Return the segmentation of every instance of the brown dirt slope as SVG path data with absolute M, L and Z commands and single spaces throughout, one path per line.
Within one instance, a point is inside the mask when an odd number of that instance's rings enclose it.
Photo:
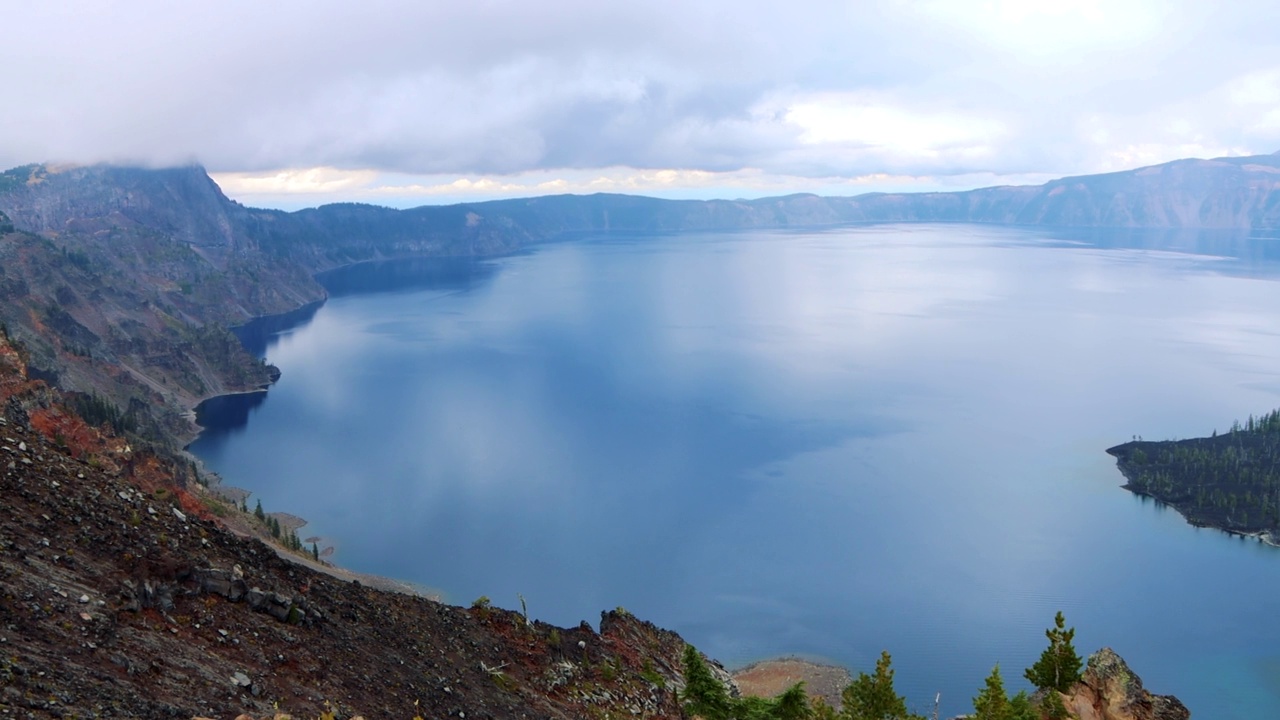
M 413 595 L 383 592 L 286 561 L 259 540 L 239 537 L 217 522 L 199 488 L 176 485 L 161 459 L 136 452 L 97 429 L 73 425 L 55 392 L 24 375 L 22 358 L 0 337 L 0 671 L 0 717 L 138 718 L 264 716 L 278 710 L 315 718 L 328 707 L 340 718 L 360 713 L 369 718 L 456 717 L 485 718 L 680 717 L 675 691 L 682 685 L 679 658 L 685 644 L 678 636 L 618 611 L 603 614 L 600 633 L 588 626 L 556 628 L 498 608 L 458 608 Z M 37 430 L 36 417 L 62 417 L 64 431 L 54 435 Z

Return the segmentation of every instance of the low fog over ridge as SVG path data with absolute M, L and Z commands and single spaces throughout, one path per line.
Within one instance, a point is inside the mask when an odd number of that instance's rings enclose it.
M 155 166 L 200 161 L 232 195 L 253 205 L 298 206 L 348 199 L 399 205 L 565 192 L 631 192 L 676 197 L 755 197 L 807 190 L 825 194 L 946 189 L 1042 182 L 1052 177 L 1127 169 L 1181 157 L 1261 154 L 1280 148 L 1280 67 L 1272 28 L 1280 24 L 1280 10 L 1272 3 L 1243 2 L 1217 9 L 1195 3 L 812 3 L 786 10 L 769 3 L 667 3 L 620 6 L 561 0 L 552 5 L 375 3 L 357 10 L 337 3 L 198 6 L 65 4 L 11 9 L 11 27 L 24 27 L 0 49 L 16 111 L 6 115 L 0 167 L 33 162 L 127 162 Z

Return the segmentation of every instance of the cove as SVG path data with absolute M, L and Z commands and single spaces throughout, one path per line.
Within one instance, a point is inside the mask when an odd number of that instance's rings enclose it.
M 264 336 L 265 354 L 284 374 L 256 405 L 211 426 L 190 448 L 231 484 L 252 490 L 267 508 L 306 516 L 345 566 L 441 588 L 458 605 L 482 595 L 550 622 L 572 624 L 618 605 L 669 628 L 731 666 L 790 652 L 870 671 L 881 648 L 892 652 L 898 686 L 916 711 L 929 711 L 939 690 L 945 716 L 963 713 L 996 662 L 1014 690 L 1040 651 L 1055 610 L 1064 610 L 1082 654 L 1107 644 L 1120 652 L 1154 692 L 1177 694 L 1199 718 L 1262 717 L 1280 702 L 1280 556 L 1276 549 L 1188 526 L 1176 513 L 1130 495 L 1105 449 L 1140 433 L 1149 440 L 1200 435 L 1280 405 L 1280 268 L 1276 240 L 1229 233 L 1118 233 L 954 225 L 888 225 L 822 230 L 582 238 L 495 260 L 362 268 L 324 278 L 333 298 L 297 327 Z

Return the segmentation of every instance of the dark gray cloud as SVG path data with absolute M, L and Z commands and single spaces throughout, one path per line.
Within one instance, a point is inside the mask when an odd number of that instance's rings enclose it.
M 583 0 L 491 1 L 468 2 L 264 3 L 63 2 L 28 3 L 8 8 L 0 64 L 7 109 L 0 115 L 0 166 L 35 161 L 201 162 L 215 171 L 246 172 L 322 166 L 416 174 L 477 176 L 557 169 L 627 168 L 735 171 L 806 177 L 1090 172 L 1192 155 L 1280 150 L 1280 5 L 1252 0 L 1212 8 L 1199 2 L 811 2 L 796 4 L 745 1 L 610 3 Z

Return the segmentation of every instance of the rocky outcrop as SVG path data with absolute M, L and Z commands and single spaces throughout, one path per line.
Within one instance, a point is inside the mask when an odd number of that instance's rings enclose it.
M 1155 695 L 1145 689 L 1141 679 L 1130 669 L 1122 658 L 1109 648 L 1103 648 L 1088 659 L 1083 678 L 1064 699 L 1065 707 L 1080 720 L 1189 720 L 1190 712 L 1175 696 Z

